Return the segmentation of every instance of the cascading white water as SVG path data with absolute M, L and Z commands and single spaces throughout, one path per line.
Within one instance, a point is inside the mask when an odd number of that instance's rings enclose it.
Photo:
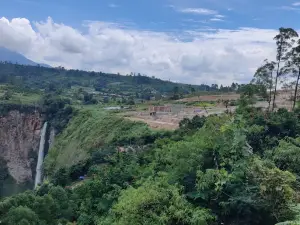
M 44 158 L 44 154 L 45 142 L 47 127 L 47 122 L 45 122 L 42 129 L 41 134 L 39 147 L 38 158 L 36 170 L 35 182 L 34 187 L 35 189 L 39 183 L 40 184 L 42 180 L 42 169 Z

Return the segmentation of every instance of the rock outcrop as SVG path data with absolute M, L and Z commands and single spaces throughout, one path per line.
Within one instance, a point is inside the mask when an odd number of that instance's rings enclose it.
M 22 113 L 16 110 L 10 111 L 7 115 L 0 117 L 0 157 L 6 161 L 9 174 L 15 179 L 17 183 L 21 183 L 34 180 L 33 173 L 34 161 L 37 156 L 38 149 L 40 137 L 41 128 L 42 124 L 42 118 L 38 112 L 28 113 Z

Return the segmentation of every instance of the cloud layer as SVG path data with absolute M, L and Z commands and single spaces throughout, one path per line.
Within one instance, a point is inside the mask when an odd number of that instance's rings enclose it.
M 229 84 L 233 82 L 249 82 L 255 70 L 265 58 L 273 59 L 275 48 L 272 38 L 276 34 L 277 30 L 272 30 L 249 28 L 241 28 L 237 30 L 216 30 L 210 29 L 194 31 L 184 31 L 173 33 L 153 32 L 127 28 L 116 24 L 100 22 L 85 22 L 81 31 L 63 24 L 56 23 L 50 18 L 43 22 L 31 22 L 24 18 L 16 18 L 11 20 L 0 18 L 0 46 L 19 52 L 31 59 L 41 63 L 46 63 L 53 66 L 62 66 L 70 68 L 110 72 L 123 74 L 133 72 L 137 72 L 169 80 L 193 84 L 208 83 Z

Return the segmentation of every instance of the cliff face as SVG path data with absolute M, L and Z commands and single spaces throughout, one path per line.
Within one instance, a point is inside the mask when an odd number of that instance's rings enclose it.
M 4 160 L 6 162 L 9 174 L 19 183 L 23 183 L 27 181 L 32 181 L 33 177 L 32 168 L 34 164 L 34 160 L 37 156 L 40 137 L 40 133 L 42 125 L 42 119 L 38 113 L 21 113 L 18 111 L 10 111 L 7 115 L 0 117 L 0 155 Z

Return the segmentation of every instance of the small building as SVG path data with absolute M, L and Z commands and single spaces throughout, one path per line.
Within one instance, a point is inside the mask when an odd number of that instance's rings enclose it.
M 172 110 L 171 106 L 149 106 L 149 112 L 172 112 Z

